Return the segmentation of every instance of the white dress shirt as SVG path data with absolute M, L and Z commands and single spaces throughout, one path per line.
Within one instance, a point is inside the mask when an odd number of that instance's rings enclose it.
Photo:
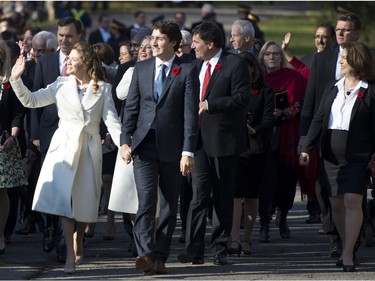
M 360 88 L 367 88 L 369 84 L 361 80 L 351 92 L 348 96 L 344 88 L 345 82 L 345 78 L 342 78 L 335 84 L 338 88 L 338 92 L 336 97 L 332 105 L 329 119 L 328 128 L 329 129 L 344 130 L 349 131 L 349 127 L 352 110 L 358 94 Z

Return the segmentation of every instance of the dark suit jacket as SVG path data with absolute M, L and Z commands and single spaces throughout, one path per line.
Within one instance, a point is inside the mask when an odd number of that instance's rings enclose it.
M 18 99 L 14 92 L 12 88 L 7 89 L 2 89 L 2 96 L 0 100 L 0 135 L 4 129 L 10 133 L 11 133 L 11 128 L 14 127 L 23 128 L 23 121 L 25 114 L 26 110 Z
M 121 144 L 130 144 L 133 152 L 136 153 L 138 147 L 150 130 L 153 124 L 155 124 L 156 132 L 156 141 L 158 160 L 165 162 L 178 162 L 181 158 L 182 151 L 195 152 L 197 140 L 198 127 L 199 83 L 197 68 L 189 63 L 185 63 L 180 58 L 176 56 L 171 69 L 168 75 L 158 102 L 154 100 L 154 78 L 155 58 L 150 59 L 138 62 L 135 67 L 126 103 L 122 132 L 120 140 Z
M 274 109 L 274 93 L 272 88 L 263 84 L 259 93 L 255 94 L 250 94 L 249 103 L 249 112 L 247 120 L 247 124 L 256 130 L 256 134 L 251 136 L 255 137 L 260 134 L 263 143 L 264 153 L 270 148 L 270 137 L 274 124 L 274 115 L 273 117 Z
M 339 48 L 337 48 L 324 51 L 316 54 L 313 59 L 310 75 L 308 81 L 305 97 L 300 119 L 300 136 L 306 136 L 308 130 L 314 115 L 316 113 L 323 95 L 324 89 L 329 81 L 336 80 L 335 76 L 337 57 L 338 59 Z
M 316 54 L 317 53 L 312 53 L 307 55 L 306 55 L 303 57 L 302 57 L 301 61 L 310 69 L 311 69 L 314 58 L 314 57 Z
M 40 139 L 40 151 L 45 152 L 47 151 L 51 140 L 54 133 L 58 126 L 59 118 L 57 112 L 57 108 L 55 104 L 52 104 L 45 107 L 31 110 L 31 139 L 34 140 Z M 59 63 L 59 51 L 53 52 L 55 53 L 45 55 L 40 57 L 36 66 L 35 72 L 35 76 L 33 88 L 34 91 L 44 88 L 49 84 L 55 81 L 58 76 L 60 76 Z
M 88 43 L 92 45 L 96 43 L 103 42 L 104 42 L 104 41 L 99 30 L 100 29 L 98 29 L 94 31 L 89 34 Z
M 247 139 L 246 116 L 248 108 L 250 88 L 251 90 L 249 75 L 249 71 L 246 62 L 236 55 L 223 51 L 223 52 L 213 72 L 206 90 L 206 99 L 208 103 L 208 111 L 204 112 L 200 115 L 200 134 L 203 147 L 208 155 L 212 157 L 218 157 L 236 155 L 246 150 L 247 146 Z M 202 60 L 193 61 L 198 65 L 199 72 L 203 64 Z
M 346 149 L 346 160 L 349 162 L 369 162 L 375 150 L 375 85 L 370 83 L 368 89 L 361 88 L 359 91 L 365 93 L 362 98 L 357 97 L 351 114 Z M 327 154 L 324 147 L 331 109 L 334 100 L 338 91 L 338 87 L 334 86 L 335 82 L 333 81 L 328 84 L 324 92 L 322 101 L 309 129 L 302 151 L 309 153 L 313 150 L 320 137 L 321 137 L 321 157 L 324 159 Z

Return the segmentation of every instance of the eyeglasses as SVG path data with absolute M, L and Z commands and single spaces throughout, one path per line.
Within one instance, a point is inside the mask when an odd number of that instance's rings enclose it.
M 279 56 L 280 54 L 280 52 L 266 52 L 265 51 L 264 56 L 271 56 L 271 55 L 275 56 Z
M 354 30 L 352 29 L 343 29 L 337 28 L 334 30 L 338 33 L 349 33 Z
M 329 36 L 321 35 L 316 35 L 315 34 L 314 39 L 319 39 L 320 40 L 321 39 L 326 40 L 330 37 Z

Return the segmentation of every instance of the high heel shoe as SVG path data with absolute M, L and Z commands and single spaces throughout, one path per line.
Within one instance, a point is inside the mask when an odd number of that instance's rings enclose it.
M 76 256 L 75 263 L 76 267 L 77 266 L 81 265 L 83 260 L 83 256 Z
M 244 255 L 248 255 L 247 256 L 251 255 L 251 242 L 250 242 L 246 240 L 244 240 L 243 242 L 242 240 L 241 247 L 242 251 L 240 252 Z
M 355 265 L 344 265 L 343 263 L 343 271 L 346 272 L 355 272 L 356 270 Z
M 231 242 L 230 247 L 228 249 L 228 254 L 231 255 L 237 254 L 238 256 L 239 257 L 240 257 L 242 248 L 240 243 L 238 241 L 234 240 L 232 241 Z M 235 245 L 237 246 L 233 247 L 235 243 Z
M 71 264 L 71 267 L 67 267 L 67 264 L 65 264 L 64 269 L 64 273 L 68 274 L 72 274 L 75 273 L 75 263 Z

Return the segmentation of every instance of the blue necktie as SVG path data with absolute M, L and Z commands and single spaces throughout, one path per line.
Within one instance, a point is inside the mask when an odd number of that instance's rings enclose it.
M 161 68 L 159 74 L 157 78 L 157 82 L 155 95 L 155 99 L 157 102 L 162 92 L 165 80 L 166 80 L 166 76 L 165 71 L 166 65 L 162 64 L 161 63 L 160 68 Z

